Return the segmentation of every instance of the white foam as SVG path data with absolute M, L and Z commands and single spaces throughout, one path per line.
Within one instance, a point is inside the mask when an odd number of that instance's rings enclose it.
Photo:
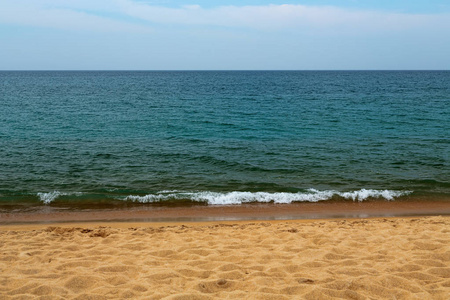
M 62 195 L 62 193 L 58 191 L 52 191 L 54 192 L 42 193 L 37 193 L 37 194 L 42 202 L 45 204 L 48 204 L 52 202 L 58 197 L 61 195 Z
M 130 195 L 125 198 L 125 200 L 129 200 L 133 202 L 148 203 L 158 202 L 168 200 L 174 199 L 178 199 L 177 194 L 148 194 L 150 195 L 140 196 Z
M 59 196 L 72 195 L 79 195 L 83 194 L 79 192 L 71 193 L 65 193 L 58 191 L 52 191 L 54 192 L 42 193 L 41 192 L 37 193 L 37 194 L 42 202 L 45 204 L 49 204 L 59 197 Z
M 241 192 L 237 191 L 225 193 L 205 191 L 201 192 L 189 192 L 167 191 L 162 191 L 158 193 L 141 196 L 129 195 L 123 200 L 144 203 L 148 203 L 161 202 L 170 200 L 183 199 L 199 202 L 203 202 L 212 205 L 230 205 L 256 202 L 263 203 L 273 202 L 274 203 L 283 203 L 288 204 L 294 202 L 316 202 L 329 200 L 336 196 L 355 201 L 363 201 L 369 198 L 383 198 L 390 201 L 397 197 L 412 193 L 409 191 L 375 190 L 369 189 L 370 190 L 363 189 L 350 192 L 340 192 L 332 190 L 327 190 L 321 191 L 310 188 L 307 192 L 289 193 L 281 192 L 277 193 L 259 192 Z
M 365 200 L 370 197 L 375 198 L 383 198 L 387 200 L 394 200 L 395 197 L 398 197 L 412 193 L 409 191 L 403 191 L 381 190 L 375 190 L 371 189 L 367 190 L 366 189 L 362 189 L 358 191 L 339 193 L 340 196 L 347 199 L 351 199 L 354 201 L 356 200 L 361 201 Z

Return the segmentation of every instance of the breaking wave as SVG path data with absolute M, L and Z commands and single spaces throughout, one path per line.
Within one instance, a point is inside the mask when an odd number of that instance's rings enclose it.
M 168 201 L 185 200 L 196 202 L 202 202 L 211 205 L 227 205 L 259 202 L 260 203 L 283 203 L 288 204 L 294 202 L 314 202 L 330 200 L 333 198 L 342 198 L 357 201 L 363 201 L 372 198 L 380 198 L 391 201 L 398 197 L 410 194 L 412 191 L 375 190 L 371 189 L 364 189 L 348 192 L 342 192 L 331 190 L 320 191 L 315 189 L 310 189 L 305 192 L 292 193 L 280 192 L 275 193 L 261 192 L 241 192 L 237 191 L 225 193 L 205 191 L 201 192 L 162 191 L 155 194 L 149 194 L 144 196 L 130 195 L 123 199 L 126 201 L 145 203 L 152 203 Z
M 51 191 L 53 192 L 43 193 L 40 192 L 36 194 L 39 197 L 40 201 L 44 203 L 45 204 L 49 204 L 59 197 L 62 196 L 77 195 L 77 196 L 82 194 L 78 192 L 76 193 L 67 193 L 56 191 Z

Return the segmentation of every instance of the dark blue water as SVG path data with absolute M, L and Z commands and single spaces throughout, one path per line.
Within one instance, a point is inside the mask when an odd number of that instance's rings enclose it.
M 349 71 L 323 72 L 263 72 L 204 72 L 0 72 L 0 204 L 69 205 L 73 203 L 103 203 L 114 204 L 137 202 L 205 203 L 216 204 L 251 202 L 273 202 L 288 203 L 294 201 L 345 200 L 450 199 L 450 72 L 407 72 Z

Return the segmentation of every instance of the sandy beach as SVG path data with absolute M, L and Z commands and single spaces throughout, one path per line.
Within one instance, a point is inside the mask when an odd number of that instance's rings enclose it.
M 450 219 L 446 216 L 408 217 L 352 219 L 253 221 L 237 221 L 140 223 L 122 222 L 8 225 L 0 225 L 0 299 L 213 299 L 218 298 L 241 299 L 448 299 L 450 292 Z

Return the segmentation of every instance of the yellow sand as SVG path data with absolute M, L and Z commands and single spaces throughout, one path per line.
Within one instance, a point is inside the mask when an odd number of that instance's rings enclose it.
M 424 217 L 413 218 L 296 221 L 252 222 L 174 223 L 159 224 L 145 223 L 120 223 L 17 226 L 0 226 L 0 299 L 186 299 L 332 299 L 450 299 L 450 217 Z

